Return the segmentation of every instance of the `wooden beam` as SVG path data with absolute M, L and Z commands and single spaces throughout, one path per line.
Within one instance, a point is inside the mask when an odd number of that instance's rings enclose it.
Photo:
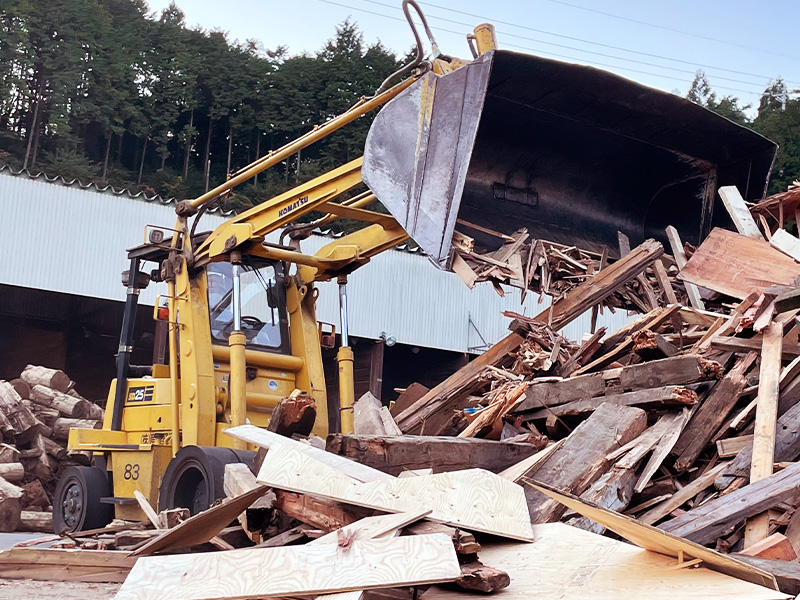
M 751 484 L 771 475 L 773 471 L 776 435 L 776 423 L 778 414 L 779 381 L 781 370 L 781 356 L 783 337 L 783 329 L 781 325 L 773 322 L 766 329 L 763 336 L 760 371 L 750 477 Z M 769 536 L 769 515 L 765 513 L 748 520 L 745 530 L 744 547 L 746 549 Z
M 761 513 L 785 500 L 794 496 L 800 483 L 800 463 L 790 466 L 770 476 L 704 503 L 665 523 L 660 526 L 663 530 L 702 544 L 710 543 L 743 520 Z
M 680 489 L 667 500 L 661 504 L 654 507 L 644 514 L 639 516 L 638 520 L 647 525 L 651 525 L 656 523 L 693 498 L 705 489 L 712 485 L 716 476 L 722 472 L 727 465 L 723 463 L 704 474 L 696 478 L 690 483 Z
M 610 462 L 607 456 L 616 449 L 637 437 L 647 426 L 647 416 L 643 410 L 631 407 L 604 403 L 569 435 L 563 445 L 537 468 L 534 476 L 536 480 L 576 494 L 581 494 L 608 469 Z M 559 520 L 565 511 L 564 507 L 533 488 L 526 487 L 525 494 L 533 524 Z
M 398 415 L 395 420 L 402 431 L 407 434 L 419 434 L 423 429 L 425 422 L 440 413 L 448 413 L 461 398 L 466 396 L 478 385 L 482 385 L 479 377 L 486 367 L 493 365 L 503 360 L 522 343 L 523 337 L 516 333 L 511 333 L 482 354 L 442 382 Z M 425 429 L 426 434 L 435 435 L 440 432 Z
M 738 360 L 736 364 L 712 389 L 696 410 L 674 447 L 672 452 L 678 456 L 674 467 L 679 473 L 688 470 L 695 462 L 724 422 L 737 403 L 741 393 L 747 384 L 746 373 L 755 361 L 757 357 L 756 353 L 752 352 Z
M 445 436 L 390 436 L 334 434 L 327 439 L 327 450 L 396 476 L 404 471 L 428 468 L 433 468 L 434 472 L 446 472 L 469 468 L 480 468 L 495 472 L 505 469 L 534 454 L 546 445 L 547 440 L 543 435 L 539 444 L 487 440 L 475 438 L 467 439 Z
M 719 188 L 719 194 L 726 209 L 731 217 L 738 232 L 742 235 L 763 241 L 764 239 L 748 207 L 736 186 L 724 186 Z
M 625 256 L 574 288 L 549 308 L 538 315 L 535 319 L 540 322 L 548 324 L 555 330 L 559 330 L 629 281 L 633 279 L 663 254 L 664 250 L 662 245 L 656 241 L 651 239 L 644 242 Z
M 129 556 L 127 552 L 72 549 L 13 548 L 9 550 L 0 551 L 0 571 L 5 579 L 32 579 L 46 581 L 105 583 L 122 583 L 138 559 Z
M 715 349 L 731 352 L 737 352 L 760 351 L 762 346 L 762 340 L 760 336 L 749 338 L 743 338 L 731 336 L 720 336 L 711 339 L 711 347 Z M 800 345 L 796 344 L 782 344 L 781 360 L 792 360 L 800 355 Z
M 686 256 L 680 236 L 676 228 L 672 226 L 667 226 L 666 232 L 675 261 L 678 267 L 679 271 L 683 270 L 687 263 Z M 691 283 L 685 283 L 685 288 L 690 302 L 693 307 L 698 310 L 705 310 L 705 306 L 700 295 L 698 288 Z

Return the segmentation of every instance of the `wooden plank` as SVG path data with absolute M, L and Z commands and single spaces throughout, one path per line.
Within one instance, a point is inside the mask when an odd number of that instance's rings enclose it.
M 664 293 L 667 304 L 679 304 L 678 300 L 665 267 L 661 258 L 653 263 L 653 269 L 657 280 L 661 288 Z
M 534 410 L 547 406 L 554 406 L 593 397 L 630 391 L 675 385 L 686 385 L 719 378 L 723 368 L 716 362 L 694 355 L 684 355 L 591 373 L 554 381 L 550 378 L 543 381 L 533 380 L 525 394 L 525 399 L 514 410 L 519 413 Z
M 704 566 L 715 571 L 758 585 L 774 590 L 778 589 L 774 578 L 768 573 L 741 563 L 731 558 L 697 544 L 664 531 L 642 523 L 630 517 L 599 507 L 592 506 L 569 494 L 563 493 L 553 488 L 532 482 L 527 483 L 573 510 L 600 523 L 618 535 L 644 549 L 671 557 L 689 557 L 701 559 Z M 715 597 L 719 594 L 713 591 L 709 597 Z M 627 596 L 610 596 L 611 599 Z M 669 591 L 670 597 L 676 597 Z
M 746 373 L 758 356 L 752 352 L 740 358 L 734 366 L 712 389 L 696 410 L 674 447 L 672 452 L 678 456 L 674 466 L 678 472 L 686 471 L 692 466 L 724 422 L 737 403 L 741 393 L 747 384 Z
M 757 557 L 752 557 L 740 554 L 732 554 L 731 556 L 741 562 L 753 566 L 771 574 L 774 576 L 781 591 L 792 596 L 797 596 L 800 592 L 800 563 Z
M 9 550 L 0 551 L 0 572 L 5 579 L 32 579 L 46 581 L 67 581 L 101 583 L 122 583 L 138 559 L 128 556 L 127 552 L 100 550 L 62 549 L 13 548 Z
M 736 186 L 723 186 L 719 188 L 719 195 L 737 230 L 741 234 L 748 237 L 763 241 L 764 239 L 748 207 Z
M 678 232 L 673 226 L 667 226 L 666 232 L 674 258 L 679 270 L 679 274 L 685 268 L 687 261 L 683 245 Z M 705 307 L 697 287 L 691 283 L 686 283 L 685 287 L 691 306 L 698 310 L 705 310 Z
M 516 482 L 527 473 L 534 474 L 537 466 L 541 465 L 546 459 L 564 443 L 564 438 L 550 445 L 531 456 L 517 463 L 498 473 L 503 478 Z
M 800 463 L 790 466 L 772 475 L 709 501 L 661 525 L 662 529 L 671 533 L 703 544 L 712 542 L 721 534 L 743 520 L 760 513 L 795 495 L 800 484 Z
M 778 411 L 779 382 L 781 370 L 781 354 L 783 338 L 783 329 L 781 324 L 772 322 L 764 333 L 760 370 L 750 476 L 751 484 L 772 474 L 775 453 L 776 427 Z M 760 514 L 749 520 L 745 528 L 744 548 L 746 549 L 769 536 L 769 514 Z
M 534 454 L 546 444 L 547 440 L 543 435 L 538 443 L 498 441 L 473 438 L 468 440 L 455 437 L 441 436 L 375 436 L 344 434 L 332 434 L 327 441 L 327 450 L 390 474 L 397 475 L 404 471 L 431 468 L 436 472 L 446 472 L 469 468 L 480 468 L 495 472 L 505 469 Z
M 233 550 L 227 552 L 145 557 L 138 561 L 117 594 L 116 600 L 194 600 L 253 599 L 270 596 L 307 595 L 396 586 L 422 585 L 456 580 L 461 573 L 451 539 L 443 533 L 430 535 L 354 541 L 345 547 L 330 543 L 274 548 L 260 548 Z
M 729 336 L 720 336 L 711 339 L 711 347 L 715 349 L 731 352 L 739 352 L 760 351 L 762 345 L 761 336 L 756 336 L 752 338 L 744 338 Z M 782 347 L 782 360 L 792 360 L 800 356 L 800 345 L 796 344 L 788 344 L 784 343 Z
M 291 439 L 252 425 L 243 425 L 223 430 L 226 434 L 263 448 L 269 449 L 277 444 L 289 446 L 297 451 L 302 452 L 357 480 L 363 482 L 390 479 L 390 476 L 378 470 L 341 457 L 303 442 Z
M 634 493 L 641 493 L 669 454 L 680 436 L 684 427 L 689 419 L 690 413 L 689 409 L 685 409 L 678 413 L 669 414 L 662 416 L 659 422 L 664 421 L 664 433 L 654 448 L 651 456 L 642 471 L 634 487 Z
M 270 451 L 258 475 L 259 480 L 275 488 L 320 496 L 342 502 L 390 512 L 409 512 L 432 509 L 429 519 L 472 530 L 527 541 L 531 539 L 529 518 L 525 503 L 524 491 L 516 484 L 484 470 L 477 469 L 361 483 L 288 446 L 276 445 Z
M 693 498 L 698 494 L 713 484 L 715 477 L 723 471 L 727 465 L 724 463 L 717 466 L 710 471 L 696 478 L 676 492 L 666 501 L 654 507 L 644 514 L 639 516 L 638 520 L 647 525 L 651 525 L 656 523 Z
M 537 321 L 548 324 L 555 330 L 559 330 L 632 279 L 638 275 L 663 254 L 664 250 L 662 245 L 657 241 L 650 239 L 644 242 L 628 254 L 571 290 L 549 308 L 535 317 Z
M 742 300 L 754 291 L 762 292 L 772 285 L 790 285 L 800 273 L 800 264 L 770 246 L 767 242 L 750 238 L 723 229 L 715 228 L 693 255 L 679 275 L 683 280 Z
M 414 382 L 409 385 L 398 397 L 391 407 L 390 412 L 393 417 L 397 417 L 400 413 L 422 397 L 430 391 L 428 388 L 421 384 Z
M 721 439 L 716 442 L 717 449 L 717 453 L 720 458 L 734 458 L 743 448 L 752 447 L 753 435 L 751 434 L 732 438 Z
M 537 543 L 523 546 L 511 544 L 485 543 L 480 556 L 485 563 L 500 566 L 509 574 L 512 583 L 497 596 L 506 600 L 612 600 L 629 599 L 672 600 L 677 597 L 686 600 L 783 598 L 781 593 L 703 567 L 692 569 L 678 569 L 676 558 L 645 550 L 624 542 L 600 536 L 558 523 L 534 526 Z M 425 593 L 426 600 L 465 600 L 465 594 L 451 587 L 436 586 Z
M 800 403 L 797 403 L 778 419 L 776 426 L 776 434 L 774 458 L 776 462 L 795 461 L 800 454 L 800 435 L 796 435 L 800 428 Z M 752 458 L 752 443 L 743 448 L 722 475 L 714 483 L 720 489 L 726 489 L 733 480 L 740 478 L 749 480 Z
M 418 434 L 422 431 L 424 422 L 439 413 L 447 413 L 459 399 L 469 394 L 476 385 L 481 385 L 479 377 L 486 367 L 498 363 L 519 347 L 524 338 L 516 333 L 511 333 L 475 359 L 456 372 L 398 415 L 395 420 L 402 431 L 407 434 Z M 430 435 L 436 435 L 440 431 L 433 431 L 429 429 L 425 431 Z
M 604 403 L 568 436 L 563 446 L 554 452 L 535 472 L 536 480 L 580 495 L 605 472 L 609 465 L 608 455 L 643 432 L 647 424 L 647 416 L 643 410 L 631 407 Z M 526 487 L 525 496 L 533 523 L 541 523 L 560 519 L 564 512 L 563 506 L 532 488 Z
M 787 561 L 792 561 L 797 559 L 797 555 L 794 550 L 791 543 L 785 535 L 776 532 L 744 549 L 740 554 L 758 557 L 775 559 Z
M 550 415 L 561 416 L 572 416 L 594 411 L 605 402 L 628 406 L 636 406 L 647 409 L 670 408 L 695 405 L 698 400 L 696 392 L 682 386 L 668 386 L 651 389 L 640 390 L 618 394 L 611 394 L 583 400 L 579 400 L 556 406 L 542 409 L 526 414 L 526 419 L 546 418 Z
M 234 498 L 225 499 L 221 503 L 191 517 L 173 528 L 166 531 L 132 553 L 131 556 L 146 556 L 161 551 L 177 548 L 184 548 L 207 542 L 213 538 L 267 491 L 267 486 L 261 485 L 256 488 Z

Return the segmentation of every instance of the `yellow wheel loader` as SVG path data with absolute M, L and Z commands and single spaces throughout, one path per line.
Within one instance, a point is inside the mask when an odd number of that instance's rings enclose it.
M 450 268 L 452 234 L 457 228 L 490 250 L 500 242 L 485 230 L 510 233 L 526 226 L 533 236 L 596 250 L 607 245 L 613 259 L 618 230 L 635 242 L 661 236 L 666 225 L 676 225 L 684 239 L 698 244 L 716 225 L 726 226 L 726 212 L 715 205 L 717 188 L 736 184 L 748 200 L 762 197 L 776 149 L 773 142 L 687 101 L 600 70 L 497 49 L 493 27 L 481 24 L 467 38 L 474 58 L 466 61 L 441 54 L 417 4 L 408 0 L 402 6 L 417 41 L 417 57 L 371 97 L 291 143 L 233 174 L 224 184 L 194 200 L 179 202 L 174 230 L 152 229 L 146 243 L 128 251 L 129 267 L 123 278 L 127 293 L 115 378 L 110 390 L 103 429 L 72 429 L 68 448 L 92 452 L 93 465 L 65 469 L 54 497 L 54 527 L 58 533 L 100 527 L 113 518 L 143 518 L 133 492 L 138 491 L 160 509 L 186 507 L 197 513 L 223 495 L 224 464 L 250 461 L 253 453 L 223 430 L 246 422 L 267 427 L 273 408 L 297 388 L 316 399 L 317 417 L 313 432 L 324 437 L 329 431 L 320 328 L 315 316 L 316 282 L 337 279 L 340 292 L 339 405 L 341 432 L 353 431 L 353 354 L 348 345 L 347 276 L 375 255 L 412 237 L 439 267 Z M 364 156 L 238 215 L 208 233 L 195 233 L 207 204 L 257 174 L 370 111 L 381 108 L 367 137 Z M 165 364 L 130 365 L 138 293 L 153 279 L 166 282 L 169 293 L 156 304 L 154 317 L 163 321 L 168 348 Z M 297 237 L 342 216 L 363 223 L 363 228 L 334 240 L 312 256 L 300 252 L 298 246 L 268 243 L 265 236 L 288 226 Z M 434 51 L 426 58 L 409 9 L 416 9 Z M 390 210 L 391 216 L 365 209 L 378 198 Z M 313 210 L 326 216 L 301 226 L 295 221 Z M 345 200 L 341 197 L 363 182 L 370 190 Z

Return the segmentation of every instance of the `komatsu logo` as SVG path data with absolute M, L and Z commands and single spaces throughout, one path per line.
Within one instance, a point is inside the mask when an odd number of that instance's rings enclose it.
M 308 202 L 309 198 L 308 196 L 304 196 L 287 206 L 279 210 L 279 217 L 282 217 L 291 212 L 295 210 Z

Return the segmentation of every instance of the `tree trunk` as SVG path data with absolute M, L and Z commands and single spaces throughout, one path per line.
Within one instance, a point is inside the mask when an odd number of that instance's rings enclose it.
M 142 151 L 138 174 L 137 185 L 141 185 L 143 170 L 146 154 L 147 144 L 149 137 L 145 137 L 142 149 Z
M 108 135 L 104 159 L 102 175 L 102 180 L 107 182 L 107 175 L 109 158 L 113 133 L 111 133 Z
M 28 137 L 25 155 L 23 165 L 23 169 L 27 169 L 29 165 L 29 161 L 31 154 L 32 142 L 38 127 L 38 116 L 40 103 L 37 93 L 31 127 L 28 132 Z
M 232 125 L 229 125 L 228 145 L 226 174 L 229 175 L 231 172 L 231 161 L 233 138 L 233 130 Z
M 118 140 L 116 152 L 116 156 L 115 160 L 118 165 L 122 165 L 122 157 L 123 143 L 124 133 L 118 136 Z
M 188 177 L 188 172 L 189 160 L 191 148 L 191 144 L 192 140 L 190 135 L 186 141 L 185 150 L 183 169 L 183 174 L 184 182 Z M 194 109 L 190 113 L 190 120 L 189 127 L 192 128 L 193 126 L 193 121 Z
M 257 130 L 255 160 L 257 161 L 260 157 L 260 146 L 261 134 L 260 130 Z M 254 177 L 254 187 L 258 187 L 258 173 Z
M 204 156 L 204 169 L 205 191 L 207 192 L 209 188 L 210 168 L 210 150 L 211 138 L 213 126 L 213 120 L 209 118 L 208 130 Z

